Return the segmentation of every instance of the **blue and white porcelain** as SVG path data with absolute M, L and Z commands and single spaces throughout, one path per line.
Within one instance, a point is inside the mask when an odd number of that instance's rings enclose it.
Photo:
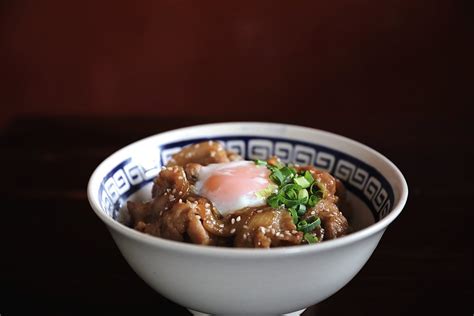
M 362 144 L 342 136 L 311 128 L 284 124 L 257 122 L 231 122 L 192 126 L 157 134 L 133 143 L 114 153 L 100 164 L 91 176 L 88 186 L 88 197 L 93 210 L 106 225 L 123 256 L 139 276 L 160 294 L 185 307 L 195 314 L 266 315 L 299 314 L 306 308 L 325 299 L 346 285 L 361 269 L 374 251 L 386 229 L 401 212 L 406 202 L 408 193 L 407 183 L 398 168 L 383 155 Z M 331 173 L 342 181 L 347 189 L 349 202 L 348 217 L 356 232 L 338 239 L 325 241 L 319 244 L 267 249 L 224 248 L 196 245 L 162 239 L 141 233 L 127 226 L 127 212 L 124 205 L 127 200 L 146 200 L 151 198 L 151 182 L 169 158 L 183 146 L 203 140 L 219 140 L 228 148 L 249 159 L 265 159 L 272 155 L 278 155 L 283 161 L 304 164 L 312 164 Z

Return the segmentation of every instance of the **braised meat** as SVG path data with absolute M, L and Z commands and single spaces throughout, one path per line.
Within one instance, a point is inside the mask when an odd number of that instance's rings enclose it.
M 154 180 L 152 191 L 152 200 L 142 203 L 129 201 L 127 205 L 132 227 L 141 232 L 166 239 L 204 245 L 256 248 L 264 248 L 297 245 L 313 240 L 320 241 L 341 237 L 348 232 L 349 226 L 347 220 L 339 208 L 345 192 L 342 183 L 328 173 L 311 166 L 293 166 L 294 171 L 302 176 L 306 171 L 306 178 L 315 183 L 303 193 L 317 191 L 318 197 L 317 202 L 307 209 L 302 207 L 289 209 L 285 204 L 270 206 L 270 204 L 244 207 L 227 214 L 221 213 L 209 198 L 199 194 L 196 189 L 204 167 L 213 164 L 219 164 L 242 160 L 240 156 L 225 150 L 221 143 L 214 141 L 207 141 L 188 146 L 175 154 Z M 275 195 L 277 191 L 277 185 L 271 184 L 264 190 L 254 193 L 258 196 L 262 194 Z M 270 169 L 282 164 L 277 157 L 271 157 L 266 163 Z M 302 211 L 298 222 L 295 218 L 295 210 Z

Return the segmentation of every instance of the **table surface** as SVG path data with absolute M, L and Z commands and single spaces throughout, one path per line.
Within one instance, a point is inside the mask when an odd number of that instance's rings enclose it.
M 0 141 L 3 153 L 0 157 L 4 178 L 0 185 L 3 201 L 0 235 L 1 239 L 0 282 L 0 312 L 2 316 L 21 314 L 81 315 L 95 311 L 113 315 L 129 315 L 150 311 L 156 314 L 188 315 L 187 310 L 162 297 L 143 282 L 126 263 L 103 224 L 90 208 L 86 195 L 86 186 L 91 172 L 105 158 L 120 147 L 146 136 L 173 128 L 206 122 L 225 121 L 227 117 L 170 119 L 135 117 L 124 118 L 48 117 L 24 117 L 14 121 L 1 132 Z M 361 122 L 349 116 L 340 118 L 339 123 L 313 120 L 307 117 L 251 117 L 252 120 L 277 121 L 303 125 L 332 131 L 360 141 L 383 153 L 399 167 L 406 177 L 410 190 L 406 208 L 387 230 L 374 253 L 362 270 L 343 289 L 319 304 L 309 308 L 303 315 L 381 315 L 399 315 L 416 311 L 429 315 L 472 315 L 472 247 L 469 230 L 472 221 L 472 172 L 467 163 L 473 161 L 472 137 L 467 131 L 468 118 L 440 114 L 429 118 L 423 113 L 414 113 L 404 120 L 384 120 L 381 111 L 378 117 L 368 118 Z

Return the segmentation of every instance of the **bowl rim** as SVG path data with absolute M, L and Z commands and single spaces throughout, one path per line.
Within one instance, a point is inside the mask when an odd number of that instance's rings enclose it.
M 221 257 L 246 258 L 254 259 L 285 256 L 293 254 L 311 254 L 325 251 L 349 245 L 376 234 L 385 229 L 398 217 L 407 202 L 408 194 L 408 186 L 404 176 L 397 166 L 386 157 L 372 148 L 360 142 L 338 134 L 315 128 L 292 124 L 254 121 L 229 121 L 214 123 L 191 125 L 169 130 L 151 135 L 132 142 L 107 156 L 94 170 L 89 178 L 87 189 L 87 194 L 89 203 L 95 213 L 106 225 L 110 229 L 136 241 L 155 247 L 161 248 L 165 250 L 196 255 L 208 255 Z M 388 180 L 391 185 L 398 182 L 401 188 L 399 199 L 394 204 L 390 213 L 379 221 L 353 233 L 339 238 L 325 241 L 316 245 L 299 245 L 284 247 L 278 247 L 267 249 L 219 247 L 192 244 L 183 242 L 170 240 L 153 236 L 140 232 L 121 223 L 106 215 L 101 209 L 97 195 L 94 191 L 94 182 L 103 168 L 107 165 L 109 161 L 125 152 L 129 149 L 154 138 L 197 128 L 214 128 L 240 124 L 248 125 L 257 124 L 270 127 L 286 127 L 303 131 L 316 132 L 350 143 L 361 148 L 380 160 L 396 175 L 396 179 Z

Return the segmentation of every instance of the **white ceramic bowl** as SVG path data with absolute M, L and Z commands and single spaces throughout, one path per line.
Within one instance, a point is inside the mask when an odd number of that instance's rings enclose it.
M 198 314 L 199 312 L 213 314 L 276 315 L 290 313 L 299 314 L 306 308 L 325 299 L 343 287 L 354 277 L 367 261 L 378 244 L 386 228 L 400 213 L 406 202 L 408 189 L 405 179 L 397 167 L 381 154 L 362 144 L 341 136 L 319 130 L 291 125 L 256 122 L 232 122 L 194 126 L 161 133 L 136 142 L 114 153 L 99 165 L 92 175 L 88 185 L 88 197 L 93 210 L 106 225 L 125 259 L 140 277 L 160 294 Z M 284 161 L 315 165 L 330 172 L 342 181 L 348 190 L 351 208 L 350 221 L 359 230 L 347 236 L 313 245 L 305 245 L 267 249 L 245 249 L 202 246 L 167 240 L 143 234 L 126 226 L 127 214 L 123 206 L 127 199 L 141 200 L 150 198 L 151 182 L 167 159 L 183 146 L 206 139 L 220 140 L 230 149 L 236 151 L 248 159 L 264 159 L 273 154 L 278 155 Z

